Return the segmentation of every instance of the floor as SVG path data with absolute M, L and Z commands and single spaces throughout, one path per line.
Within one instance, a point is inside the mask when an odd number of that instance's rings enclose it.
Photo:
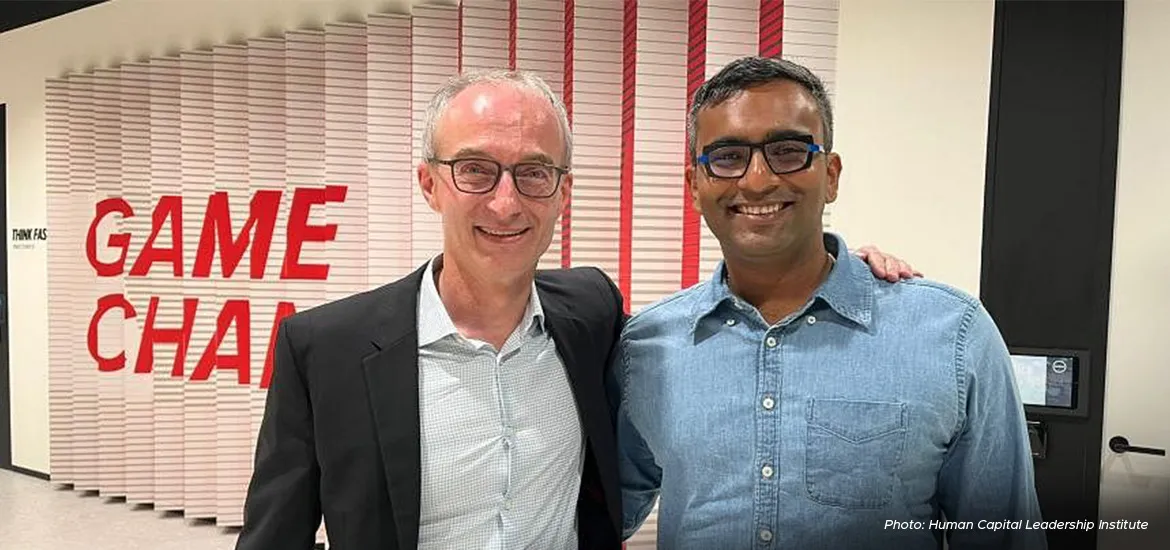
M 181 515 L 157 512 L 151 508 L 129 505 L 125 502 L 63 488 L 33 477 L 0 469 L 0 547 L 25 550 L 233 550 L 238 530 L 228 530 L 207 522 L 186 520 Z

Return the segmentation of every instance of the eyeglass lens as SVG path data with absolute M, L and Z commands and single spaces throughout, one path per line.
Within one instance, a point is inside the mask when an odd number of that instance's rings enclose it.
M 764 156 L 772 171 L 781 174 L 794 172 L 805 168 L 812 155 L 809 144 L 803 141 L 793 140 L 781 140 L 763 144 Z M 740 177 L 745 173 L 751 162 L 753 150 L 751 145 L 728 145 L 711 150 L 707 154 L 711 171 L 716 177 Z
M 463 191 L 471 193 L 484 193 L 490 191 L 499 180 L 503 169 L 498 163 L 484 159 L 461 159 L 452 163 L 453 176 L 456 186 Z M 555 192 L 558 181 L 556 170 L 546 165 L 533 163 L 522 163 L 514 166 L 512 170 L 514 180 L 518 190 L 522 194 L 534 197 L 549 197 Z

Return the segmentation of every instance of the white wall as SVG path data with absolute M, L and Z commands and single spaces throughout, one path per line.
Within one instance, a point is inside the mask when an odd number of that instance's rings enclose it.
M 1117 180 L 1106 373 L 1103 443 L 1118 434 L 1127 437 L 1133 445 L 1170 448 L 1170 426 L 1164 421 L 1170 414 L 1166 393 L 1170 385 L 1170 374 L 1163 349 L 1170 317 L 1170 223 L 1166 176 L 1170 169 L 1170 145 L 1165 136 L 1170 120 L 1170 77 L 1167 73 L 1166 53 L 1170 51 L 1170 3 L 1163 0 L 1129 0 L 1126 4 L 1120 107 Z M 1113 453 L 1103 448 L 1100 502 L 1102 519 L 1149 520 L 1149 529 L 1142 531 L 1100 531 L 1097 547 L 1103 550 L 1164 547 L 1170 532 L 1170 464 L 1163 457 Z
M 7 103 L 8 133 L 8 227 L 42 227 L 46 225 L 45 197 L 46 191 L 44 96 L 45 79 L 65 73 L 205 45 L 223 42 L 380 11 L 406 12 L 411 0 L 115 0 L 0 35 L 0 103 Z M 9 248 L 10 374 L 12 410 L 13 464 L 45 473 L 49 471 L 48 342 L 46 269 L 47 255 L 43 244 L 34 249 L 13 249 L 9 234 L 5 236 Z
M 871 243 L 905 258 L 933 278 L 978 295 L 981 260 L 983 207 L 994 12 L 993 0 L 840 0 L 835 149 L 843 156 L 843 170 L 839 199 L 832 212 L 832 230 L 843 234 L 852 248 Z

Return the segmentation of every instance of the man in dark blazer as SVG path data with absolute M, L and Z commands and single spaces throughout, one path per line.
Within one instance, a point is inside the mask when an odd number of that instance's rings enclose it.
M 537 260 L 549 247 L 557 218 L 570 193 L 572 139 L 563 105 L 539 78 L 525 73 L 491 72 L 458 76 L 437 92 L 427 113 L 418 183 L 429 205 L 442 217 L 444 252 L 406 277 L 376 289 L 295 314 L 282 321 L 275 346 L 275 363 L 236 550 L 309 550 L 323 516 L 330 547 L 337 550 L 476 549 L 619 549 L 622 518 L 616 456 L 615 395 L 606 394 L 605 382 L 624 318 L 621 293 L 604 273 L 592 267 L 536 273 Z M 869 263 L 884 265 L 885 257 L 874 255 Z
M 563 105 L 540 79 L 521 73 L 490 72 L 465 75 L 452 80 L 435 95 L 428 114 L 418 175 L 421 192 L 443 220 L 443 253 L 405 277 L 382 287 L 295 314 L 282 322 L 275 347 L 274 372 L 259 437 L 237 550 L 306 550 L 312 547 L 323 515 L 330 547 L 340 550 L 380 550 L 424 548 L 620 548 L 620 492 L 617 482 L 614 420 L 603 383 L 623 318 L 622 295 L 600 269 L 582 268 L 536 273 L 536 262 L 549 246 L 557 218 L 571 190 L 571 138 Z

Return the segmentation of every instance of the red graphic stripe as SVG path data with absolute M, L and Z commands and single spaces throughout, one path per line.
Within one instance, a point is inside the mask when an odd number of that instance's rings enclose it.
M 575 0 L 565 0 L 563 17 L 564 25 L 564 50 L 562 98 L 567 112 L 570 128 L 573 126 L 573 60 L 575 16 Z M 561 267 L 566 268 L 571 267 L 571 194 L 566 201 L 562 212 L 561 225 L 562 232 L 561 241 Z
M 784 0 L 761 0 L 759 14 L 759 55 L 763 57 L 781 57 L 783 53 L 783 32 L 784 10 Z
M 637 61 L 636 51 L 637 39 L 637 0 L 624 0 L 623 27 L 622 117 L 622 141 L 620 195 L 619 256 L 619 288 L 623 294 L 626 311 L 630 310 L 632 253 L 634 141 L 636 69 Z
M 462 73 L 463 69 L 463 33 L 464 7 L 462 2 L 459 3 L 457 15 L 457 53 L 456 57 L 457 65 L 457 73 Z
M 706 58 L 706 38 L 708 9 L 707 0 L 694 0 L 690 3 L 687 74 L 687 112 L 689 113 L 695 93 L 705 80 Z M 700 214 L 693 208 L 689 190 L 684 179 L 683 186 L 683 205 L 681 288 L 687 288 L 698 282 L 700 255 Z M 688 146 L 684 144 L 685 167 L 691 168 L 693 160 L 690 155 Z
M 517 29 L 518 7 L 518 0 L 510 0 L 509 5 L 509 70 L 516 70 L 517 66 Z

